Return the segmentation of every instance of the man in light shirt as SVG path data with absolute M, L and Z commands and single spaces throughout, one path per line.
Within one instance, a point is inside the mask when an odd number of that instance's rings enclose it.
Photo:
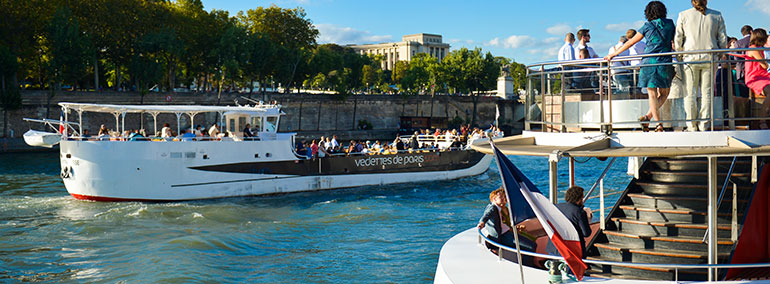
M 579 54 L 580 49 L 584 49 L 588 50 L 591 59 L 592 58 L 596 58 L 598 57 L 597 53 L 587 44 L 590 42 L 591 35 L 590 37 L 590 30 L 586 29 L 582 29 L 577 32 L 577 39 L 579 40 L 579 44 L 574 48 L 574 52 L 577 57 L 578 52 Z
M 628 70 L 622 69 L 616 70 L 614 69 L 611 71 L 612 75 L 613 83 L 617 86 L 619 90 L 625 92 L 629 90 L 630 85 L 630 81 L 627 74 L 626 74 Z M 616 50 L 621 48 L 625 44 L 627 40 L 627 36 L 621 36 L 617 44 L 609 48 L 608 54 L 613 54 Z M 628 66 L 628 61 L 617 60 L 612 62 L 612 67 L 621 67 Z M 628 50 L 618 53 L 618 56 L 628 56 L 629 54 Z
M 628 49 L 629 55 L 632 56 L 644 54 L 644 51 L 646 47 L 646 43 L 644 41 L 640 41 L 638 42 Z M 633 29 L 629 29 L 626 34 L 627 39 L 628 38 L 632 38 L 636 35 L 637 31 Z M 641 64 L 641 58 L 629 61 L 630 66 L 637 66 Z
M 565 61 L 576 60 L 575 51 L 573 44 L 575 41 L 575 37 L 573 33 L 569 32 L 570 33 L 567 33 L 565 37 L 565 41 L 564 45 L 560 48 L 558 55 L 558 61 Z

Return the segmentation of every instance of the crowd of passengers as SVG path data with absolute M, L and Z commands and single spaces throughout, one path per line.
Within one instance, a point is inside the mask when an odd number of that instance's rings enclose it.
M 395 154 L 401 151 L 447 151 L 458 150 L 478 139 L 490 137 L 502 137 L 503 133 L 498 127 L 492 126 L 486 130 L 475 128 L 471 129 L 469 125 L 463 125 L 458 129 L 445 130 L 437 129 L 426 129 L 415 131 L 411 136 L 398 136 L 391 142 L 349 140 L 347 145 L 340 143 L 337 135 L 307 141 L 298 141 L 294 151 L 299 155 L 309 159 L 322 158 L 331 155 L 379 155 Z
M 665 104 L 670 104 L 671 117 L 678 119 L 683 116 L 689 121 L 686 126 L 686 131 L 704 131 L 708 129 L 708 121 L 711 117 L 712 99 L 710 95 L 714 89 L 717 96 L 722 96 L 723 106 L 727 105 L 728 89 L 734 89 L 736 108 L 736 117 L 744 117 L 750 96 L 750 91 L 760 98 L 770 95 L 770 75 L 766 58 L 770 52 L 759 50 L 751 50 L 721 54 L 719 59 L 732 62 L 721 64 L 714 73 L 710 64 L 698 64 L 713 59 L 708 54 L 687 54 L 683 56 L 651 56 L 633 60 L 618 60 L 609 62 L 615 68 L 611 75 L 613 85 L 623 91 L 636 87 L 649 98 L 649 111 L 638 118 L 646 132 L 650 121 L 662 121 L 661 107 Z M 741 29 L 739 38 L 727 36 L 724 20 L 720 12 L 707 7 L 708 0 L 691 0 L 692 8 L 678 13 L 676 22 L 668 18 L 667 8 L 661 1 L 650 1 L 644 10 L 646 21 L 638 30 L 630 29 L 610 48 L 604 59 L 611 60 L 617 56 L 627 56 L 701 50 L 769 47 L 766 30 L 745 25 Z M 567 33 L 564 44 L 558 52 L 558 61 L 568 61 L 600 57 L 589 44 L 591 38 L 589 29 L 580 29 L 577 34 Z M 564 78 L 567 89 L 598 90 L 599 82 L 595 72 L 567 72 Z M 629 68 L 624 66 L 640 66 L 637 86 L 631 86 L 633 79 Z M 759 116 L 767 116 L 770 112 L 770 100 L 763 100 Z M 655 132 L 665 131 L 662 123 L 656 123 Z M 756 128 L 768 129 L 766 121 L 760 121 Z M 671 66 L 676 61 L 692 64 Z M 727 77 L 732 77 L 733 87 L 728 86 Z M 565 69 L 580 69 L 569 65 Z
M 165 123 L 161 129 L 153 135 L 148 136 L 145 129 L 138 129 L 126 130 L 122 133 L 108 129 L 105 125 L 102 124 L 96 136 L 92 136 L 86 128 L 79 138 L 90 140 L 107 140 L 130 141 L 153 140 L 179 141 L 215 140 L 233 136 L 227 131 L 222 132 L 217 124 L 212 124 L 211 128 L 205 129 L 200 125 L 195 126 L 192 130 L 186 129 L 181 129 L 179 133 L 173 131 L 169 124 Z M 243 138 L 254 137 L 248 123 L 244 132 Z

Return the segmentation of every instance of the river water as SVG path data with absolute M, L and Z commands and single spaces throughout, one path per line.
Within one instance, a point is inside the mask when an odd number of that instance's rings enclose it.
M 136 202 L 110 203 L 79 201 L 69 196 L 59 177 L 58 153 L 0 154 L 0 282 L 39 281 L 51 282 L 132 283 L 162 282 L 177 283 L 432 283 L 441 246 L 454 235 L 475 225 L 488 201 L 488 192 L 501 185 L 495 162 L 485 174 L 460 180 L 356 188 L 260 197 L 245 197 L 173 203 L 144 203 Z M 540 157 L 511 157 L 513 162 L 543 191 L 547 192 L 547 159 Z M 607 163 L 592 159 L 578 166 L 577 183 L 588 189 Z M 608 175 L 607 188 L 624 189 L 630 179 L 626 174 L 626 160 L 619 160 Z M 566 162 L 560 165 L 560 181 L 567 182 Z

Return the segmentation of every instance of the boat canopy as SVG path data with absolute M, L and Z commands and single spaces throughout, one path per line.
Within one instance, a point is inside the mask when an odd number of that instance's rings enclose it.
M 188 105 L 122 105 L 102 104 L 76 103 L 62 102 L 58 104 L 63 108 L 80 112 L 84 111 L 89 112 L 112 113 L 140 113 L 144 112 L 153 113 L 199 113 L 208 112 L 231 113 L 239 113 L 260 116 L 276 116 L 286 114 L 280 111 L 280 105 L 272 104 L 257 104 L 252 106 L 248 105 L 242 106 L 210 106 Z

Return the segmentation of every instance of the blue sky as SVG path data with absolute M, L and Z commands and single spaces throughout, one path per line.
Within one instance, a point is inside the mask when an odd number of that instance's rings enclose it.
M 229 10 L 232 16 L 239 11 L 273 4 L 285 8 L 303 7 L 320 32 L 319 43 L 355 44 L 400 41 L 401 36 L 421 32 L 439 34 L 454 49 L 462 47 L 480 47 L 485 51 L 491 51 L 493 55 L 511 58 L 521 63 L 531 63 L 555 60 L 557 50 L 563 43 L 564 34 L 570 31 L 574 33 L 580 28 L 591 29 L 592 45 L 599 55 L 606 55 L 607 51 L 628 28 L 639 28 L 643 24 L 644 16 L 643 11 L 648 1 L 624 0 L 571 0 L 454 1 L 400 0 L 377 1 L 365 0 L 278 0 L 274 1 L 244 0 L 203 0 L 205 9 Z M 770 27 L 770 0 L 711 0 L 708 7 L 722 12 L 729 36 L 740 37 L 740 28 L 746 24 L 767 29 Z M 691 8 L 689 0 L 663 0 L 668 9 L 668 17 L 675 21 L 679 12 Z

